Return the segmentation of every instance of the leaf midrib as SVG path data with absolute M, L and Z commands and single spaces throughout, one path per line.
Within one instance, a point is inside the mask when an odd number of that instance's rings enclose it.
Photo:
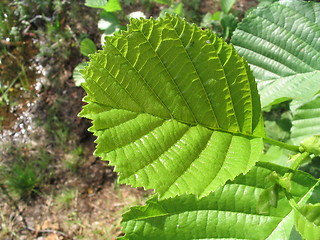
M 210 130 L 211 131 L 216 131 L 223 132 L 231 134 L 235 136 L 241 136 L 245 137 L 249 139 L 260 138 L 264 139 L 267 137 L 263 136 L 257 136 L 252 134 L 248 134 L 241 132 L 235 132 L 224 129 L 219 128 L 215 128 L 208 126 L 204 124 L 197 124 L 188 122 L 173 118 L 168 118 L 160 117 L 156 115 L 146 112 L 138 112 L 122 108 L 116 108 L 112 106 L 107 105 L 99 102 L 91 101 L 92 100 L 86 102 L 88 103 L 92 103 L 102 105 L 106 107 L 114 109 L 127 111 L 139 114 L 147 114 L 153 116 L 153 117 L 162 119 L 166 121 L 173 120 L 178 122 L 182 124 L 189 125 L 190 127 L 195 126 L 200 126 Z
M 203 90 L 206 94 L 205 94 L 207 102 L 209 103 L 211 111 L 212 111 L 213 115 L 218 126 L 220 126 L 219 122 L 218 121 L 217 116 L 214 109 L 212 104 L 209 98 L 208 97 L 208 93 L 202 82 L 199 74 L 198 71 L 195 66 L 192 60 L 183 43 L 175 27 L 172 23 L 172 21 L 169 21 L 173 29 L 178 37 L 179 40 L 181 44 L 184 48 L 183 48 L 185 53 L 188 57 L 197 75 L 199 81 Z M 193 31 L 192 32 L 192 37 L 190 37 L 189 43 L 193 38 L 195 30 Z M 184 23 L 184 28 L 182 32 L 182 34 L 185 29 L 186 23 Z M 220 58 L 218 56 L 218 58 L 220 62 Z M 150 45 L 152 48 L 151 44 Z M 228 88 L 229 90 L 229 87 Z
M 198 212 L 202 211 L 207 212 L 219 212 L 230 213 L 246 215 L 255 216 L 263 218 L 284 219 L 282 217 L 271 215 L 265 215 L 254 213 L 250 213 L 235 211 L 228 210 L 210 209 L 195 209 L 193 210 L 184 211 L 182 210 L 181 212 L 177 211 L 175 213 L 175 211 L 168 213 L 163 213 L 156 215 L 152 216 L 144 217 L 133 218 L 128 221 L 136 221 L 143 220 L 152 219 L 160 217 L 167 217 L 176 215 L 185 214 L 193 212 Z
M 183 100 L 191 113 L 193 118 L 196 123 L 198 123 L 198 121 L 194 114 L 194 113 L 191 108 L 185 97 L 182 95 L 180 90 L 178 86 L 171 75 L 168 70 L 164 64 L 162 60 L 155 49 L 154 49 L 149 40 L 141 30 L 137 28 L 136 31 L 137 32 L 141 33 L 145 39 L 148 43 L 151 48 L 156 55 L 168 75 L 179 93 L 180 96 Z M 120 51 L 117 47 L 113 45 L 114 48 L 118 50 L 118 51 L 121 55 L 130 65 L 133 69 L 135 69 L 139 76 L 145 83 L 156 97 L 160 102 L 163 106 L 165 106 L 167 110 L 170 114 L 171 116 L 171 112 L 169 109 L 161 99 L 155 92 L 148 83 L 142 76 L 140 73 L 131 63 Z

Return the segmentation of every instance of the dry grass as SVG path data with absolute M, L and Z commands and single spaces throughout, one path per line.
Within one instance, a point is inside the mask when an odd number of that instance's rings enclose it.
M 61 192 L 55 196 L 52 195 L 42 196 L 35 201 L 27 204 L 23 202 L 18 202 L 18 206 L 22 213 L 24 219 L 28 225 L 29 230 L 26 230 L 23 221 L 16 208 L 2 198 L 0 206 L 0 224 L 1 228 L 0 235 L 0 239 L 10 240 L 17 239 L 44 239 L 48 240 L 55 239 L 78 239 L 113 240 L 122 233 L 120 223 L 122 213 L 129 209 L 130 206 L 143 203 L 144 197 L 144 192 L 125 186 L 117 186 L 113 183 L 105 186 L 98 192 L 93 193 L 81 194 L 81 190 L 72 189 Z

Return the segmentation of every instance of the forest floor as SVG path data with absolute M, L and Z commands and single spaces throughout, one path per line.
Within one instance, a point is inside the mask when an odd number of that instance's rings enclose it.
M 133 205 L 142 204 L 152 192 L 117 184 L 117 175 L 113 172 L 113 168 L 93 155 L 95 138 L 86 130 L 90 125 L 89 120 L 77 118 L 83 104 L 82 99 L 85 94 L 83 89 L 75 86 L 72 76 L 72 72 L 76 65 L 85 58 L 79 53 L 79 44 L 72 34 L 78 35 L 84 32 L 92 39 L 99 43 L 100 36 L 97 26 L 97 10 L 84 7 L 83 2 L 76 7 L 77 16 L 85 16 L 79 21 L 71 20 L 70 16 L 60 20 L 64 27 L 72 29 L 69 41 L 59 45 L 54 53 L 40 56 L 38 45 L 48 42 L 47 38 L 31 35 L 23 41 L 24 49 L 17 46 L 9 46 L 15 56 L 19 55 L 20 61 L 28 64 L 29 91 L 24 92 L 14 89 L 15 105 L 0 107 L 0 239 L 8 240 L 15 239 L 44 239 L 48 240 L 63 239 L 114 239 L 122 234 L 120 225 L 121 214 Z M 219 10 L 219 0 L 202 0 L 199 10 L 202 14 Z M 3 60 L 0 70 L 1 75 L 5 73 L 8 78 L 13 77 L 15 73 L 15 61 L 8 59 Z M 233 8 L 243 13 L 249 8 L 256 6 L 258 2 L 254 0 L 238 0 Z M 140 10 L 145 11 L 141 4 L 128 7 L 123 11 L 127 12 Z M 155 5 L 151 12 L 156 15 L 159 11 L 159 6 Z M 68 52 L 68 56 L 64 56 L 62 52 Z M 26 184 L 33 179 L 34 183 Z

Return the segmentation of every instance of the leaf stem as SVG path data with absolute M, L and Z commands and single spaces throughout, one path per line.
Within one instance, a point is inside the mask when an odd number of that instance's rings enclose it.
M 299 153 L 293 156 L 292 155 L 293 162 L 290 167 L 291 169 L 296 170 L 297 170 L 303 161 L 308 157 L 309 157 L 310 153 L 308 152 L 302 152 L 304 153 Z M 292 176 L 293 176 L 293 172 L 289 172 L 287 173 L 283 176 L 283 180 L 284 179 L 288 178 L 287 179 L 291 180 Z
M 302 162 L 311 154 L 308 152 L 304 152 L 300 154 L 294 161 L 290 167 L 291 169 L 295 170 L 299 169 L 297 168 L 301 165 L 301 161 Z
M 295 152 L 299 152 L 299 146 L 289 144 L 278 141 L 267 137 L 265 137 L 263 138 L 265 142 L 273 145 L 279 146 L 279 147 L 287 149 Z

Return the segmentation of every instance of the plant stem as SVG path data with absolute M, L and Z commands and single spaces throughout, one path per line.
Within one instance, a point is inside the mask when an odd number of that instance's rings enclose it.
M 309 152 L 304 152 L 302 153 L 298 153 L 298 154 L 292 157 L 295 157 L 293 162 L 290 167 L 293 170 L 297 170 L 298 168 L 301 164 L 310 154 Z M 291 172 L 289 173 L 287 173 L 282 177 L 290 179 L 290 181 L 293 175 L 293 173 Z M 296 158 L 295 156 L 297 156 Z
M 297 170 L 301 163 L 302 162 L 311 154 L 308 152 L 304 152 L 300 154 L 294 161 L 290 167 L 291 169 L 296 170 Z
M 263 138 L 265 142 L 273 145 L 279 146 L 279 147 L 287 149 L 295 152 L 299 152 L 299 146 L 289 144 L 278 141 L 267 137 L 265 137 Z

